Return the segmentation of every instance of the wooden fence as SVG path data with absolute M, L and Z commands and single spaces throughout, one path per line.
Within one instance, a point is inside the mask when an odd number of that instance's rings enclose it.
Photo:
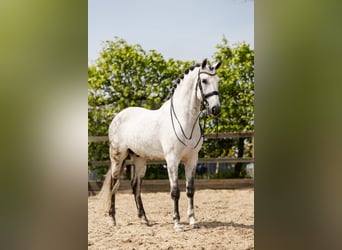
M 217 139 L 240 138 L 252 138 L 252 157 L 244 158 L 223 157 L 213 158 L 199 158 L 198 163 L 204 163 L 202 164 L 211 163 L 254 163 L 254 132 L 241 132 L 239 133 L 228 133 L 208 134 L 204 135 L 204 139 Z M 94 167 L 105 166 L 110 166 L 110 159 L 105 161 L 94 161 L 88 162 L 88 166 Z M 88 136 L 88 142 L 104 142 L 108 141 L 108 136 Z M 151 160 L 146 162 L 148 164 L 166 164 L 166 161 L 155 161 Z M 131 160 L 126 160 L 124 164 L 126 165 L 130 165 L 134 162 Z
M 196 190 L 211 189 L 217 189 L 215 190 L 224 189 L 246 189 L 254 187 L 254 179 L 249 179 L 196 179 L 195 184 Z M 141 189 L 143 193 L 150 192 L 169 192 L 170 188 L 169 179 L 155 180 L 145 180 L 144 178 Z M 101 189 L 103 182 L 101 181 L 88 181 L 88 195 L 96 195 Z M 119 193 L 132 193 L 131 185 L 129 180 L 121 180 L 119 188 Z M 179 183 L 179 188 L 181 192 L 186 192 L 185 185 L 185 180 L 180 178 Z
M 204 135 L 204 139 L 217 139 L 240 138 L 251 138 L 252 146 L 252 157 L 244 158 L 223 157 L 215 158 L 199 158 L 198 163 L 206 164 L 209 163 L 254 163 L 254 132 L 242 132 L 240 133 L 228 133 L 208 134 Z M 196 190 L 205 189 L 223 189 L 252 188 L 254 185 L 254 179 L 196 179 Z M 168 180 L 143 180 L 142 192 L 169 192 L 169 184 Z M 88 181 L 88 195 L 94 195 L 99 192 L 103 183 L 100 181 Z M 105 161 L 92 161 L 88 162 L 88 167 L 110 166 L 110 159 Z M 122 180 L 119 188 L 120 192 L 131 192 L 130 182 L 127 180 Z M 88 142 L 104 142 L 108 141 L 108 136 L 88 136 Z M 147 161 L 147 164 L 166 164 L 166 161 Z M 126 165 L 132 165 L 133 161 L 131 160 L 127 160 L 123 163 Z M 185 180 L 179 180 L 180 187 L 185 186 Z

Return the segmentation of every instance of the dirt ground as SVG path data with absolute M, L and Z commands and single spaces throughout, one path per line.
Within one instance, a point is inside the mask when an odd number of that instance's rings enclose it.
M 137 215 L 134 199 L 132 194 L 119 192 L 116 197 L 116 214 L 117 226 L 113 226 L 110 217 L 104 215 L 98 208 L 98 198 L 94 196 L 88 198 L 88 249 L 175 249 L 232 249 L 236 250 L 245 249 L 254 249 L 254 189 L 244 189 L 240 190 L 200 190 L 195 193 L 195 215 L 200 228 L 192 230 L 188 224 L 188 219 L 186 215 L 187 207 L 186 193 L 182 192 L 179 203 L 181 221 L 184 228 L 184 232 L 175 232 L 173 228 L 172 215 L 172 201 L 169 193 L 142 193 L 142 198 L 147 216 L 152 226 L 147 226 L 141 222 Z

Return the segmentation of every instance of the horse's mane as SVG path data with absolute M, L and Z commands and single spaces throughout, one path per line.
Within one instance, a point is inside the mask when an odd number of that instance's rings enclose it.
M 177 87 L 188 73 L 192 71 L 197 67 L 201 67 L 201 63 L 196 63 L 196 64 L 191 66 L 186 69 L 185 69 L 184 73 L 180 74 L 178 78 L 176 79 L 174 84 L 169 95 L 168 94 L 167 100 L 171 98 L 173 96 L 174 92 Z M 209 64 L 209 61 L 207 64 L 210 70 L 214 70 L 213 69 L 212 65 Z
M 186 75 L 197 67 L 200 67 L 201 65 L 200 63 L 196 63 L 196 64 L 189 67 L 190 68 L 185 69 L 184 73 L 180 74 L 178 78 L 176 79 L 174 84 L 169 95 L 168 94 L 167 100 L 171 98 L 173 96 L 174 92 L 178 85 L 179 83 L 180 85 L 181 80 L 183 80 L 185 76 Z

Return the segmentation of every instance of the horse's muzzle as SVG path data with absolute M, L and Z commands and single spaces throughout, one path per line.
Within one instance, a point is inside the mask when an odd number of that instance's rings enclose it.
M 221 111 L 221 106 L 217 105 L 215 106 L 213 106 L 210 111 L 211 115 L 216 116 L 220 115 Z

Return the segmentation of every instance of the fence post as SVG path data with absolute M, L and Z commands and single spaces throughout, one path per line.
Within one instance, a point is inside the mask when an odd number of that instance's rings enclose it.
M 238 158 L 242 158 L 244 153 L 244 142 L 245 138 L 241 137 L 238 140 Z M 236 163 L 234 171 L 234 177 L 237 178 L 241 175 L 240 174 L 242 168 L 242 164 L 243 163 L 240 162 Z
M 252 157 L 254 160 L 254 135 L 253 133 L 252 140 Z

